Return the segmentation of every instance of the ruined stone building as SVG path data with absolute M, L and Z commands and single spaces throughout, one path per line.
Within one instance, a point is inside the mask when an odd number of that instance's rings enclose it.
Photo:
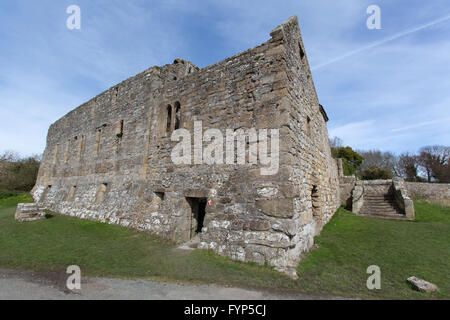
M 208 249 L 236 260 L 266 263 L 294 277 L 301 254 L 313 246 L 314 237 L 330 219 L 340 204 L 337 163 L 331 156 L 326 123 L 328 118 L 317 97 L 296 16 L 271 31 L 269 40 L 261 45 L 202 69 L 187 61 L 176 59 L 173 64 L 153 67 L 111 88 L 72 111 L 50 126 L 43 158 L 33 196 L 37 204 L 58 213 L 143 230 L 182 243 L 199 236 L 199 248 Z M 203 129 L 214 128 L 224 131 L 228 129 L 280 129 L 279 171 L 273 175 L 261 175 L 261 164 L 250 163 L 230 165 L 205 164 L 175 165 L 171 159 L 172 148 L 178 143 L 171 140 L 172 131 L 181 128 L 193 131 L 195 121 L 202 121 Z

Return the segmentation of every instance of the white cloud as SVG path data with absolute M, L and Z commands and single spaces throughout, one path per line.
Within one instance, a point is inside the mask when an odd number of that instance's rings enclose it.
M 436 124 L 446 123 L 446 124 L 450 123 L 450 117 L 448 117 L 446 118 L 440 119 L 427 121 L 413 124 L 414 125 L 410 125 L 392 129 L 389 131 L 394 132 L 406 131 L 408 130 L 415 129 L 427 126 L 438 125 Z
M 434 20 L 430 22 L 407 30 L 400 32 L 378 41 L 370 44 L 348 52 L 332 59 L 314 66 L 312 66 L 311 70 L 316 70 L 322 68 L 331 64 L 342 60 L 363 52 L 383 45 L 387 43 L 406 36 L 422 30 L 436 25 L 448 21 L 450 18 L 450 14 L 441 18 Z

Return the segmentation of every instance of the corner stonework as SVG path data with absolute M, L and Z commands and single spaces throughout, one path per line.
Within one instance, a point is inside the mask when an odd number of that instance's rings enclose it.
M 359 214 L 364 204 L 364 187 L 362 183 L 357 183 L 353 190 L 352 195 L 352 210 L 355 214 Z
M 400 207 L 404 212 L 406 216 L 409 220 L 414 220 L 415 218 L 415 214 L 414 203 L 412 199 L 408 196 L 407 189 L 405 185 L 405 183 L 403 179 L 398 177 L 393 179 L 393 185 L 396 198 L 397 202 Z

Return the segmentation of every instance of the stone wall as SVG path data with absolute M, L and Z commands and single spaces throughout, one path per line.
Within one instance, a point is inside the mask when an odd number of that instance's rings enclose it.
M 406 217 L 410 220 L 414 220 L 415 218 L 415 212 L 414 203 L 413 201 L 408 194 L 408 190 L 406 189 L 405 182 L 402 178 L 398 177 L 397 177 L 393 179 L 393 190 L 397 204 L 398 204 L 400 209 L 404 212 Z
M 343 176 L 339 178 L 340 194 L 340 204 L 345 206 L 346 209 L 351 210 L 352 208 L 352 193 L 358 179 L 354 176 Z
M 423 198 L 446 205 L 450 205 L 450 184 L 427 183 L 405 182 L 406 189 L 408 190 L 408 194 L 411 198 L 416 199 L 421 199 Z
M 314 237 L 329 220 L 339 205 L 339 187 L 336 161 L 331 158 L 326 122 L 326 113 L 319 104 L 300 34 L 297 18 L 295 17 L 275 29 L 266 43 L 203 69 L 199 69 L 191 63 L 177 58 L 173 64 L 149 69 L 106 91 L 68 114 L 50 127 L 42 163 L 33 193 L 35 201 L 41 206 L 62 214 L 145 230 L 178 242 L 188 241 L 193 237 L 197 222 L 190 201 L 194 198 L 208 198 L 208 204 L 199 246 L 238 260 L 269 264 L 295 277 L 295 269 L 302 253 L 312 247 Z M 226 129 L 280 129 L 280 164 L 276 175 L 261 175 L 261 164 L 221 165 L 196 164 L 188 165 L 174 165 L 170 156 L 175 144 L 170 138 L 174 129 L 181 128 L 194 132 L 194 121 L 202 121 L 203 128 L 196 127 L 198 132 L 214 128 L 226 135 Z M 202 149 L 192 141 L 195 153 Z
M 282 48 L 286 63 L 287 88 L 287 94 L 280 102 L 281 111 L 287 107 L 288 125 L 281 126 L 280 133 L 280 138 L 283 142 L 283 147 L 280 153 L 281 162 L 292 168 L 292 184 L 297 194 L 295 201 L 294 217 L 304 232 L 309 228 L 314 229 L 314 234 L 310 234 L 306 247 L 296 248 L 302 252 L 313 245 L 313 235 L 318 234 L 324 225 L 328 222 L 339 207 L 339 182 L 337 162 L 332 158 L 326 123 L 328 118 L 318 99 L 300 32 L 297 19 L 295 18 L 274 30 L 271 34 L 274 40 L 283 40 Z

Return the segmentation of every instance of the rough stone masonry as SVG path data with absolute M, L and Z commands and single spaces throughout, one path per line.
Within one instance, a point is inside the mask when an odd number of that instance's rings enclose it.
M 328 118 L 318 100 L 296 17 L 292 17 L 271 32 L 271 38 L 261 45 L 203 69 L 181 59 L 176 59 L 173 64 L 153 67 L 111 88 L 72 111 L 51 125 L 36 185 L 32 193 L 37 205 L 61 214 L 119 225 L 153 233 L 180 243 L 199 237 L 199 247 L 238 260 L 266 263 L 295 278 L 295 270 L 302 254 L 313 246 L 314 237 L 330 219 L 340 204 L 337 164 L 331 156 L 326 123 Z M 210 165 L 206 164 L 176 165 L 171 161 L 171 152 L 176 143 L 171 140 L 172 131 L 182 128 L 193 131 L 194 121 L 202 121 L 203 128 L 230 129 L 279 129 L 280 141 L 279 170 L 275 175 L 260 175 L 260 164 L 226 165 Z

